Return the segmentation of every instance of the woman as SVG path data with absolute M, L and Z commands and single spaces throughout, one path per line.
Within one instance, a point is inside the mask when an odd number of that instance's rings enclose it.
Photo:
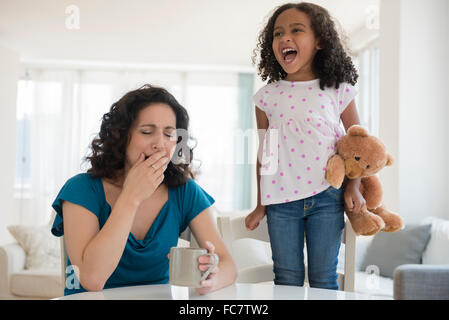
M 182 161 L 187 156 L 191 158 L 192 150 L 187 148 L 188 152 L 181 152 L 186 149 L 186 141 L 182 141 L 183 147 L 179 152 L 173 153 L 180 138 L 176 131 L 188 129 L 189 118 L 186 111 L 169 92 L 161 88 L 145 85 L 139 89 L 129 92 L 113 105 L 103 118 L 99 135 L 91 144 L 92 153 L 87 159 L 92 166 L 86 173 L 78 174 L 67 181 L 52 204 L 57 213 L 51 232 L 57 236 L 64 235 L 68 259 L 68 265 L 72 265 L 80 286 L 66 286 L 65 295 L 86 291 L 99 291 L 104 289 L 123 286 L 168 283 L 169 249 L 177 244 L 179 234 L 189 226 L 200 247 L 208 248 L 209 253 L 217 253 L 221 261 L 197 291 L 204 294 L 231 284 L 236 280 L 236 268 L 232 258 L 216 230 L 211 207 L 215 200 L 195 183 L 187 161 Z M 213 263 L 207 255 L 199 258 L 199 269 L 205 271 Z

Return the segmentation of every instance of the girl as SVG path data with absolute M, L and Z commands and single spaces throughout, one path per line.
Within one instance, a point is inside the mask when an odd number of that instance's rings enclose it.
M 169 261 L 167 257 L 170 248 L 177 245 L 179 235 L 189 226 L 200 246 L 208 249 L 210 253 L 216 252 L 220 258 L 219 264 L 197 290 L 201 295 L 231 284 L 237 278 L 235 265 L 215 226 L 211 206 L 215 201 L 194 180 L 189 164 L 176 164 L 179 153 L 174 153 L 178 138 L 177 130 L 188 130 L 189 120 L 187 112 L 167 90 L 146 85 L 139 89 L 129 92 L 113 105 L 103 118 L 99 135 L 91 142 L 92 154 L 88 157 L 91 167 L 87 173 L 78 174 L 67 181 L 55 199 L 53 207 L 57 213 L 51 232 L 56 236 L 64 235 L 68 258 L 68 265 L 74 269 L 77 280 L 76 285 L 66 285 L 65 295 L 86 291 L 98 291 L 108 288 L 136 285 L 168 283 Z M 201 256 L 198 262 L 198 268 L 203 271 L 207 270 L 212 262 L 208 256 Z
M 358 75 L 337 34 L 334 23 L 327 10 L 314 4 L 302 2 L 298 4 L 289 3 L 278 7 L 259 36 L 258 48 L 260 52 L 259 73 L 264 81 L 268 79 L 268 84 L 259 90 L 254 97 L 258 129 L 267 129 L 264 139 L 260 139 L 257 166 L 258 188 L 258 206 L 246 217 L 246 228 L 253 230 L 266 213 L 274 264 L 275 284 L 303 286 L 305 274 L 303 251 L 305 234 L 308 259 L 308 278 L 311 287 L 338 289 L 336 268 L 342 230 L 344 226 L 344 202 L 347 210 L 358 212 L 365 201 L 358 190 L 360 179 L 349 182 L 346 186 L 345 193 L 330 186 L 325 179 L 325 168 L 328 160 L 335 152 L 336 140 L 345 134 L 340 125 L 340 119 L 346 130 L 352 125 L 360 123 L 353 98 L 356 94 L 355 85 Z M 273 137 L 273 133 L 278 133 L 278 143 L 270 148 L 268 137 Z

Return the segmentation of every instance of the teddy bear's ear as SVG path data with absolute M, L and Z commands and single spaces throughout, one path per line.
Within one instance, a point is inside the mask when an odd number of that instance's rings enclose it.
M 389 154 L 387 154 L 387 161 L 385 166 L 392 166 L 394 161 L 393 157 Z
M 369 135 L 367 130 L 363 127 L 359 125 L 352 125 L 348 130 L 347 134 L 351 135 L 352 136 L 357 136 L 368 137 Z

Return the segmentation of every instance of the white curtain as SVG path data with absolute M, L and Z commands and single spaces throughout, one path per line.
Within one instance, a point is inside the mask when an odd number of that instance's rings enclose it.
M 215 73 L 131 71 L 90 71 L 68 70 L 47 70 L 29 69 L 26 86 L 19 86 L 19 110 L 25 111 L 29 118 L 29 135 L 20 136 L 19 145 L 29 143 L 29 151 L 23 155 L 29 162 L 29 184 L 21 184 L 25 177 L 16 177 L 16 191 L 18 199 L 16 208 L 20 223 L 37 225 L 47 223 L 52 212 L 51 203 L 66 180 L 77 173 L 85 172 L 89 165 L 83 160 L 89 151 L 89 145 L 93 138 L 99 131 L 102 115 L 109 110 L 110 106 L 128 91 L 133 90 L 146 83 L 162 86 L 171 92 L 188 110 L 191 120 L 192 135 L 197 139 L 198 145 L 194 152 L 194 158 L 201 160 L 201 173 L 198 177 L 198 183 L 216 199 L 219 210 L 231 210 L 235 208 L 233 193 L 234 176 L 233 153 L 233 132 L 237 125 L 237 116 L 238 74 L 221 72 Z

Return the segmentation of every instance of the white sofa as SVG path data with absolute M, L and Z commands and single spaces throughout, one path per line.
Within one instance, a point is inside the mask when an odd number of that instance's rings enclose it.
M 63 295 L 63 281 L 61 275 L 61 269 L 25 269 L 26 255 L 25 250 L 16 242 L 0 246 L 0 299 L 49 299 Z
M 47 299 L 63 295 L 63 281 L 61 275 L 61 269 L 25 270 L 26 253 L 18 243 L 12 243 L 0 247 L 0 299 Z M 355 292 L 371 294 L 382 299 L 393 299 L 393 279 L 376 275 L 361 268 L 364 257 L 370 244 L 374 237 L 358 237 L 356 245 L 356 259 Z M 430 265 L 437 265 L 449 264 L 449 220 L 445 220 L 433 218 L 424 219 L 423 224 L 432 223 L 430 239 L 423 255 L 423 264 Z M 271 250 L 268 244 L 252 239 L 241 239 L 234 242 L 233 247 L 234 257 L 239 271 L 251 266 L 271 264 Z M 338 269 L 343 269 L 344 245 L 341 246 Z M 187 246 L 189 242 L 182 242 L 177 245 Z
M 57 298 L 64 295 L 64 283 L 61 272 L 61 268 L 35 269 L 26 269 L 26 251 L 16 242 L 0 246 L 0 299 L 17 300 L 27 300 L 31 299 L 36 300 Z M 186 247 L 190 246 L 189 242 L 179 238 L 178 246 Z

